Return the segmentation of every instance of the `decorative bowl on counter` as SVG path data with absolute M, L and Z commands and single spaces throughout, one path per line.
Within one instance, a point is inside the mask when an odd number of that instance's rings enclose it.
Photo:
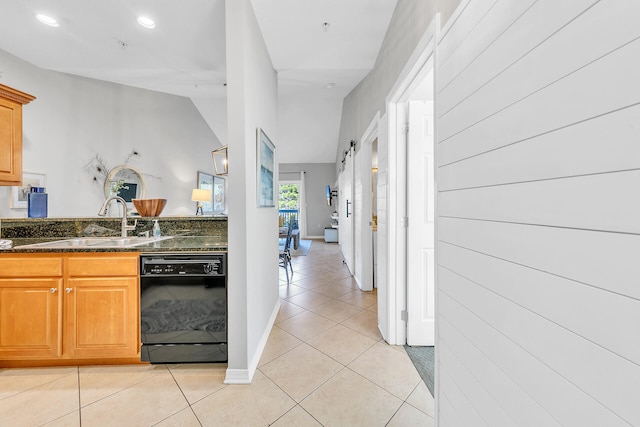
M 140 216 L 145 217 L 155 217 L 160 215 L 167 202 L 167 199 L 132 199 L 132 202 L 136 210 Z

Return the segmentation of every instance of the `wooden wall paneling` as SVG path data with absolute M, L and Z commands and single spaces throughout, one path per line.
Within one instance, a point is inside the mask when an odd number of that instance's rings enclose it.
M 444 243 L 440 245 L 441 266 L 471 280 L 476 284 L 556 324 L 629 360 L 640 365 L 640 340 L 629 339 L 634 333 L 634 328 L 640 324 L 640 301 L 635 299 L 593 287 L 538 270 L 455 246 Z
M 640 276 L 640 264 L 637 259 L 640 252 L 640 236 L 618 233 L 593 232 L 573 229 L 538 226 L 447 218 L 441 217 L 438 224 L 439 240 L 528 267 L 543 271 L 613 292 L 640 299 L 640 288 L 637 281 Z
M 629 0 L 590 0 L 566 2 L 539 0 L 523 14 L 517 15 L 514 2 L 484 3 L 485 12 L 478 12 L 468 3 L 462 4 L 440 38 L 437 72 L 438 145 L 437 150 L 438 214 L 438 333 L 436 375 L 439 379 L 437 419 L 441 426 L 482 425 L 497 409 L 489 402 L 475 407 L 475 413 L 467 408 L 475 398 L 461 392 L 476 387 L 473 379 L 456 371 L 463 367 L 477 375 L 477 362 L 468 352 L 471 344 L 540 405 L 538 416 L 551 415 L 560 425 L 640 425 L 635 389 L 640 381 L 639 344 L 627 342 L 637 335 L 640 266 L 636 259 L 640 249 L 638 221 L 640 202 L 633 201 L 640 175 L 637 121 L 640 90 L 637 68 L 640 61 L 640 31 L 635 21 L 640 11 L 640 3 Z M 506 383 L 486 377 L 483 386 L 509 414 L 518 408 L 500 396 Z
M 462 0 L 456 11 L 447 22 L 440 35 L 441 39 L 446 37 L 446 42 L 442 46 L 438 46 L 438 61 L 440 65 L 448 64 L 450 58 L 461 46 L 471 42 L 470 36 L 473 31 L 486 14 L 494 7 L 498 0 L 476 1 Z M 446 79 L 446 75 L 442 76 Z
M 454 406 L 445 393 L 439 393 L 437 402 L 438 418 L 440 425 L 447 426 L 461 426 L 466 424 L 461 422 Z
M 449 109 L 447 105 L 442 105 L 440 113 L 440 134 L 443 139 L 447 139 L 454 132 L 471 126 L 477 121 L 482 120 L 554 82 L 571 75 L 575 71 L 615 50 L 620 46 L 640 37 L 640 27 L 636 25 L 636 16 L 640 15 L 640 2 L 635 2 L 635 7 L 626 14 L 616 13 L 616 8 L 611 5 L 612 1 L 603 0 L 585 12 L 548 39 L 504 70 L 494 67 L 499 58 L 507 56 L 500 47 L 491 46 L 481 64 L 465 71 L 461 83 L 454 86 L 456 93 L 447 94 L 446 99 L 456 103 L 464 98 L 465 102 Z M 536 32 L 539 25 L 548 14 L 548 7 L 540 10 L 528 18 L 530 29 L 517 27 L 520 34 L 509 36 L 505 35 L 501 40 L 509 40 L 513 51 L 521 48 L 518 42 L 523 39 L 522 33 Z M 488 81 L 483 81 L 489 72 L 499 74 Z M 608 37 L 602 37 L 602 31 L 607 31 Z M 576 39 L 582 37 L 581 43 L 577 44 Z
M 454 375 L 465 368 L 474 375 L 475 380 L 484 387 L 479 393 L 492 397 L 493 402 L 485 402 L 485 407 L 498 406 L 510 416 L 511 422 L 494 423 L 491 425 L 526 425 L 551 427 L 561 425 L 550 414 L 511 378 L 489 359 L 454 327 L 444 319 L 442 325 L 447 340 L 440 341 L 439 346 L 443 358 L 447 361 L 453 360 L 458 366 L 451 366 L 450 370 Z M 456 356 L 456 354 L 463 354 L 467 356 L 468 362 L 463 365 Z M 486 387 L 487 384 L 494 384 L 496 387 Z
M 441 191 L 498 184 L 617 171 L 640 168 L 640 126 L 635 125 L 640 114 L 640 104 L 567 127 L 561 128 L 554 131 L 457 162 L 441 166 L 438 172 L 439 180 L 438 184 Z M 626 153 L 623 157 L 619 153 Z
M 467 279 L 443 269 L 441 273 L 449 279 L 441 290 L 465 307 L 473 307 L 472 311 L 484 322 L 499 331 L 515 345 L 521 348 L 546 365 L 600 404 L 612 410 L 616 415 L 632 425 L 640 425 L 640 413 L 637 409 L 637 394 L 627 392 L 633 390 L 640 382 L 640 367 L 600 346 L 564 329 L 542 317 L 523 308 L 477 285 Z
M 446 321 L 455 328 L 475 347 L 480 351 L 535 400 L 554 418 L 562 425 L 629 426 L 624 421 L 548 366 L 529 352 L 508 339 L 506 335 L 476 315 L 448 294 L 450 288 L 458 285 L 458 281 L 463 279 L 441 268 L 440 274 L 448 279 L 446 289 L 442 289 L 438 296 L 443 319 L 442 326 L 442 336 L 449 337 Z M 455 409 L 469 404 L 465 401 L 453 401 Z M 463 348 L 451 348 L 458 354 L 462 354 Z M 448 424 L 452 426 L 465 425 L 475 425 L 473 421 L 466 424 Z M 496 387 L 493 381 L 486 386 L 492 390 Z M 479 304 L 473 303 L 472 308 L 478 307 Z M 464 363 L 468 363 L 467 356 Z
M 631 64 L 640 63 L 640 38 L 573 73 L 568 77 L 554 83 L 501 111 L 496 113 L 466 129 L 457 129 L 446 141 L 439 132 L 439 165 L 445 164 L 557 129 L 629 106 L 636 104 L 640 101 L 640 81 L 637 77 L 637 68 Z M 493 105 L 484 105 L 482 110 L 493 109 Z
M 494 396 L 495 391 L 500 391 L 500 387 L 495 387 L 489 390 L 484 387 L 480 377 L 483 375 L 479 368 L 478 360 L 473 359 L 474 363 L 470 364 L 469 363 L 463 364 L 453 351 L 451 351 L 445 341 L 439 342 L 439 350 L 447 371 L 456 384 L 464 384 L 464 393 L 475 410 L 482 418 L 488 426 L 505 426 L 518 424 L 512 416 L 506 412 L 500 403 L 502 396 Z M 492 378 L 492 382 L 498 382 L 496 378 Z
M 458 43 L 454 43 L 451 47 L 449 39 L 438 52 L 439 56 L 438 70 L 442 76 L 437 83 L 436 93 L 447 96 L 439 114 L 443 114 L 451 108 L 450 102 L 454 104 L 460 101 L 451 101 L 447 89 L 458 91 L 460 87 L 468 87 L 469 83 L 476 83 L 479 77 L 490 79 L 489 71 L 503 69 L 516 58 L 507 51 L 495 58 L 496 62 L 487 67 L 482 68 L 474 67 L 476 61 L 485 56 L 485 51 L 491 49 L 494 43 L 503 44 L 502 35 L 508 31 L 515 21 L 519 20 L 533 5 L 541 2 L 534 0 L 527 0 L 518 2 L 500 1 L 491 4 L 487 2 L 472 2 L 473 7 L 480 10 L 473 18 L 479 18 L 479 21 L 474 24 L 471 31 Z M 543 23 L 539 23 L 535 29 L 535 33 L 542 31 L 549 26 L 553 27 L 555 19 L 551 17 Z M 480 75 L 474 75 L 470 82 L 466 80 L 466 70 L 473 66 Z M 463 62 L 455 60 L 462 55 L 469 60 Z M 527 47 L 520 44 L 517 55 Z M 455 46 L 455 57 L 448 52 Z M 529 43 L 528 39 L 523 43 Z
M 442 216 L 469 218 L 542 225 L 620 232 L 640 233 L 640 197 L 631 196 L 637 192 L 640 181 L 640 170 L 625 172 L 616 172 L 564 178 L 440 192 L 439 209 Z
M 481 98 L 491 97 L 496 99 L 495 105 L 508 105 L 509 100 L 522 98 L 549 83 L 567 74 L 636 37 L 638 29 L 633 23 L 634 17 L 633 13 L 628 16 L 610 13 L 610 1 L 584 0 L 558 3 L 553 0 L 539 0 L 519 16 L 503 13 L 497 7 L 487 16 L 485 25 L 491 27 L 504 26 L 503 21 L 508 18 L 510 25 L 502 34 L 495 34 L 496 38 L 484 38 L 483 34 L 474 34 L 475 44 L 484 43 L 481 52 L 470 52 L 468 56 L 472 62 L 459 64 L 465 66 L 457 77 L 456 84 L 442 87 L 439 94 L 444 97 L 438 118 L 446 118 L 453 122 L 466 115 L 458 110 L 472 107 L 473 103 L 468 102 L 469 97 Z M 506 2 L 507 11 L 521 13 L 519 2 Z M 612 31 L 611 37 L 602 37 L 602 31 Z M 576 37 L 582 37 L 581 43 L 576 43 Z M 487 115 L 495 110 L 482 110 Z M 567 49 L 572 55 L 566 55 Z M 443 132 L 448 135 L 446 127 Z M 507 104 L 499 101 L 506 100 Z
M 455 413 L 455 423 L 451 424 L 457 426 L 492 427 L 480 415 L 476 410 L 471 400 L 474 396 L 470 396 L 465 393 L 466 390 L 461 389 L 452 377 L 448 374 L 449 370 L 445 370 L 440 380 L 440 386 L 443 394 L 449 401 L 456 402 Z

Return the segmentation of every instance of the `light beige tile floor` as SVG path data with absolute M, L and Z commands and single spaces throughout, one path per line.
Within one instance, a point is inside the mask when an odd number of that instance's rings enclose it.
M 294 276 L 288 285 L 282 268 L 280 279 L 281 307 L 251 385 L 224 385 L 226 364 L 145 365 L 16 369 L 0 369 L 0 426 L 88 426 L 294 426 L 433 426 L 434 400 L 403 348 L 386 344 L 377 330 L 377 300 L 375 292 L 361 292 L 343 264 L 338 245 L 315 240 L 307 256 L 293 257 Z

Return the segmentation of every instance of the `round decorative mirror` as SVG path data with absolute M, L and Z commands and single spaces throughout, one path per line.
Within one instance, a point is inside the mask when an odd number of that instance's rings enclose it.
M 140 199 L 145 197 L 146 187 L 143 177 L 137 170 L 126 165 L 121 165 L 115 167 L 109 171 L 104 183 L 104 192 L 106 198 L 116 195 L 122 197 L 125 201 L 129 202 L 133 199 Z

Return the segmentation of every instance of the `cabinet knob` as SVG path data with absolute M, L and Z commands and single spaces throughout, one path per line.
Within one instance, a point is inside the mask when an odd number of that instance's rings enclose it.
M 70 293 L 71 292 L 73 288 L 65 288 L 65 292 L 68 293 Z
M 52 293 L 53 294 L 57 292 L 57 288 L 53 287 L 51 288 L 50 289 L 50 293 Z

